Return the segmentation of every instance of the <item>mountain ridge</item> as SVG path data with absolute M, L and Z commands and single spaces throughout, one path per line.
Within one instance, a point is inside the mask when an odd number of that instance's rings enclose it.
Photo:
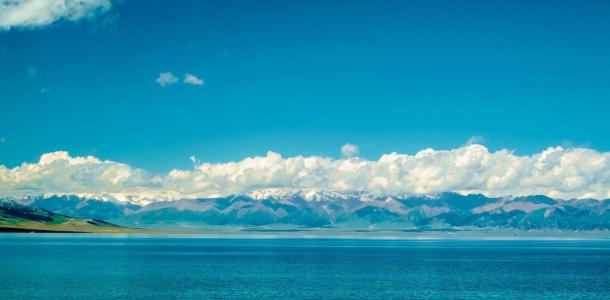
M 561 200 L 539 195 L 512 197 L 489 197 L 479 194 L 464 195 L 450 192 L 433 195 L 403 195 L 397 196 L 381 195 L 359 191 L 345 191 L 313 190 L 264 190 L 242 195 L 233 195 L 221 197 L 153 201 L 145 204 L 84 198 L 72 195 L 29 197 L 18 200 L 23 204 L 41 208 L 57 213 L 78 217 L 108 220 L 122 226 L 152 228 L 204 228 L 208 226 L 285 226 L 315 228 L 400 228 L 404 229 L 431 228 L 495 228 L 523 230 L 549 229 L 583 231 L 590 230 L 610 230 L 610 199 L 601 200 L 583 199 Z

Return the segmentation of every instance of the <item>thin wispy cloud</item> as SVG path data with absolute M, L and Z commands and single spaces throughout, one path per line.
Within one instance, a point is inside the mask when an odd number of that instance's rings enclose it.
M 192 165 L 197 166 L 200 162 L 198 158 L 194 155 L 191 155 L 189 158 L 189 160 L 194 164 Z
M 22 196 L 28 194 L 57 193 L 119 193 L 152 195 L 161 198 L 168 194 L 176 198 L 237 194 L 267 188 L 354 190 L 385 194 L 432 194 L 449 191 L 464 193 L 482 193 L 490 196 L 519 195 L 544 195 L 560 198 L 589 198 L 604 199 L 610 197 L 610 152 L 600 152 L 592 149 L 552 147 L 529 156 L 517 155 L 507 150 L 491 152 L 483 145 L 473 144 L 449 150 L 424 149 L 414 154 L 387 153 L 376 160 L 356 158 L 336 159 L 318 156 L 304 156 L 286 157 L 271 151 L 264 156 L 248 157 L 240 161 L 220 163 L 201 163 L 193 156 L 194 169 L 188 170 L 175 169 L 165 174 L 158 175 L 121 163 L 92 157 L 74 157 L 63 151 L 49 153 L 42 155 L 38 162 L 22 164 L 11 169 L 0 164 L 0 196 Z
M 156 82 L 161 86 L 166 86 L 178 82 L 178 79 L 173 73 L 169 72 L 161 72 L 156 80 Z
M 484 138 L 481 136 L 471 136 L 467 141 L 465 145 L 480 144 L 484 142 Z
M 77 1 L 65 0 L 5 0 L 0 2 L 0 30 L 9 30 L 13 28 L 35 28 L 47 26 L 61 20 L 65 20 L 73 22 L 85 18 L 93 17 L 111 10 L 112 5 L 109 0 L 81 0 Z
M 200 86 L 204 84 L 204 80 L 199 78 L 193 74 L 187 73 L 186 75 L 185 73 L 184 81 L 183 81 L 185 84 L 196 85 Z
M 34 66 L 30 65 L 29 64 L 27 71 L 28 78 L 33 78 L 37 76 L 38 71 Z
M 353 157 L 358 155 L 359 151 L 359 150 L 358 146 L 351 144 L 348 143 L 348 144 L 343 145 L 341 148 L 341 153 L 342 157 L 347 158 Z

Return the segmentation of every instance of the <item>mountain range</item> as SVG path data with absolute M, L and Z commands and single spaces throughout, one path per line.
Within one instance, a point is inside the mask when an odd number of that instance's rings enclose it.
M 172 200 L 117 199 L 107 195 L 47 195 L 17 199 L 4 199 L 4 201 L 15 201 L 22 205 L 42 209 L 53 213 L 79 218 L 104 220 L 127 227 L 194 230 L 218 226 L 267 228 L 265 227 L 300 228 L 422 230 L 456 230 L 468 228 L 486 228 L 528 230 L 568 230 L 573 231 L 610 230 L 610 199 L 603 200 L 585 199 L 561 200 L 539 195 L 519 197 L 488 197 L 478 194 L 463 195 L 456 193 L 443 193 L 431 196 L 413 195 L 381 195 L 364 192 L 351 192 L 320 190 L 263 190 L 246 194 L 207 198 Z

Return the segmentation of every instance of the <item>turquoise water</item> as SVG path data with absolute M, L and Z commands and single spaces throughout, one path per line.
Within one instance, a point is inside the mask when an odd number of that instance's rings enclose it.
M 277 299 L 410 298 L 457 298 L 606 299 L 610 298 L 610 241 L 597 240 L 577 241 L 394 240 L 314 239 L 217 239 L 201 238 L 58 235 L 22 235 L 0 234 L 0 299 L 194 299 L 273 298 Z

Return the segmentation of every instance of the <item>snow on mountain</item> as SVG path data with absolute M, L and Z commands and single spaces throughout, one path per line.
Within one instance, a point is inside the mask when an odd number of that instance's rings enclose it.
M 97 200 L 107 202 L 113 202 L 129 204 L 146 205 L 159 200 L 180 199 L 179 194 L 170 194 L 148 193 L 143 192 L 141 193 L 47 193 L 42 195 L 42 198 L 48 199 L 49 198 L 59 196 L 74 196 L 85 199 Z
M 361 191 L 339 191 L 319 189 L 284 189 L 279 188 L 275 189 L 267 189 L 257 190 L 246 194 L 254 199 L 260 200 L 269 198 L 280 199 L 288 199 L 296 197 L 300 197 L 308 201 L 322 201 L 331 199 L 336 200 L 344 200 L 354 198 L 358 198 L 363 201 L 371 201 L 378 198 L 383 197 L 383 196 Z

